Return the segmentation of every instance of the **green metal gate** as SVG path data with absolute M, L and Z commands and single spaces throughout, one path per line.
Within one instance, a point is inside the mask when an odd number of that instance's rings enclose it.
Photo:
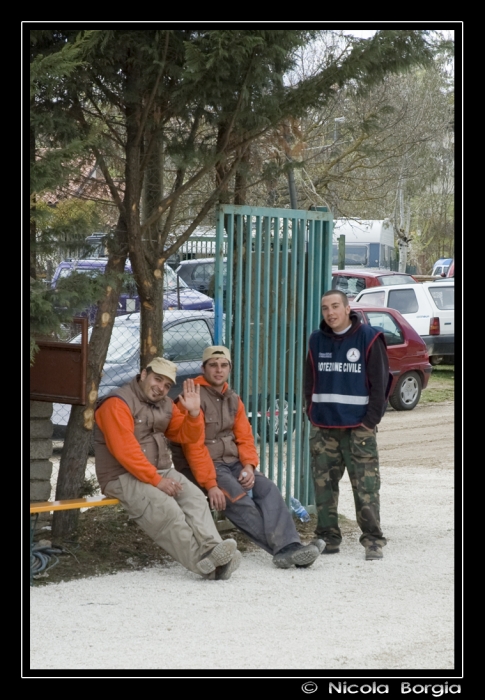
M 252 424 L 253 433 L 260 450 L 260 470 L 278 485 L 288 504 L 292 495 L 306 505 L 313 504 L 313 490 L 310 476 L 308 439 L 309 423 L 304 412 L 304 370 L 309 333 L 319 326 L 321 318 L 320 302 L 322 293 L 331 287 L 331 271 L 333 218 L 326 208 L 310 211 L 221 205 L 218 214 L 216 238 L 215 289 L 215 335 L 217 344 L 224 344 L 230 348 L 233 361 L 231 385 L 243 400 Z

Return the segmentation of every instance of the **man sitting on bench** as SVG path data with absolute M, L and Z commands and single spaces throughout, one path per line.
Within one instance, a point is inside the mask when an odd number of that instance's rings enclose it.
M 234 539 L 222 540 L 215 525 L 206 499 L 201 490 L 172 468 L 171 458 L 166 439 L 175 440 L 183 444 L 197 441 L 202 437 L 204 429 L 203 417 L 200 411 L 200 390 L 191 379 L 184 381 L 180 402 L 186 413 L 182 413 L 167 394 L 176 381 L 176 365 L 163 358 L 155 358 L 129 383 L 115 390 L 99 401 L 95 414 L 95 451 L 96 473 L 102 492 L 106 495 L 118 499 L 130 516 L 154 541 L 187 569 L 208 578 L 226 580 L 239 565 L 241 557 Z
M 311 566 L 320 554 L 320 549 L 312 544 L 303 545 L 290 513 L 277 486 L 257 469 L 259 461 L 250 425 L 241 399 L 229 386 L 227 381 L 231 370 L 231 358 L 229 350 L 224 346 L 212 346 L 204 350 L 202 368 L 203 374 L 195 379 L 195 385 L 200 387 L 201 406 L 205 420 L 205 431 L 198 440 L 183 445 L 178 450 L 176 444 L 172 448 L 173 461 L 176 469 L 186 472 L 190 469 L 197 482 L 208 494 L 209 502 L 214 509 L 225 512 L 226 517 L 260 547 L 270 554 L 276 567 L 286 569 L 293 566 L 305 568 Z

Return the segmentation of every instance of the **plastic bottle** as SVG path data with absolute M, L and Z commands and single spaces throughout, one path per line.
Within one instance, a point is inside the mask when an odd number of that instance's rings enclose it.
M 309 522 L 310 518 L 309 514 L 299 501 L 293 497 L 291 497 L 290 502 L 293 513 L 303 522 Z

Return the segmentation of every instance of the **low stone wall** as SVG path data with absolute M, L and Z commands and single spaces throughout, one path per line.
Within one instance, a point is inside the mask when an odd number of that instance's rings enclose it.
M 53 465 L 50 459 L 53 449 L 52 437 L 53 431 L 53 425 L 51 419 L 54 404 L 48 402 L 30 401 L 30 501 L 42 501 L 50 499 L 51 489 L 51 480 Z

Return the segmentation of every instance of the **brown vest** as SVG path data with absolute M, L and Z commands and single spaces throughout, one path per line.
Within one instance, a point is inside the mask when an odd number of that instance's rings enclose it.
M 157 470 L 167 469 L 171 467 L 171 457 L 164 434 L 172 417 L 173 401 L 167 396 L 156 404 L 148 403 L 138 385 L 138 376 L 129 383 L 117 389 L 98 401 L 97 408 L 109 397 L 117 397 L 123 399 L 129 408 L 134 420 L 134 434 L 149 462 L 155 466 Z M 108 482 L 127 472 L 127 471 L 110 452 L 107 447 L 103 433 L 95 423 L 94 434 L 96 475 L 102 491 Z
M 233 431 L 234 424 L 239 405 L 239 397 L 233 390 L 228 388 L 223 394 L 212 387 L 200 385 L 200 392 L 201 408 L 204 414 L 205 426 L 205 444 L 214 463 L 222 462 L 232 464 L 240 458 Z M 174 467 L 180 471 L 189 467 L 180 444 L 170 443 Z

